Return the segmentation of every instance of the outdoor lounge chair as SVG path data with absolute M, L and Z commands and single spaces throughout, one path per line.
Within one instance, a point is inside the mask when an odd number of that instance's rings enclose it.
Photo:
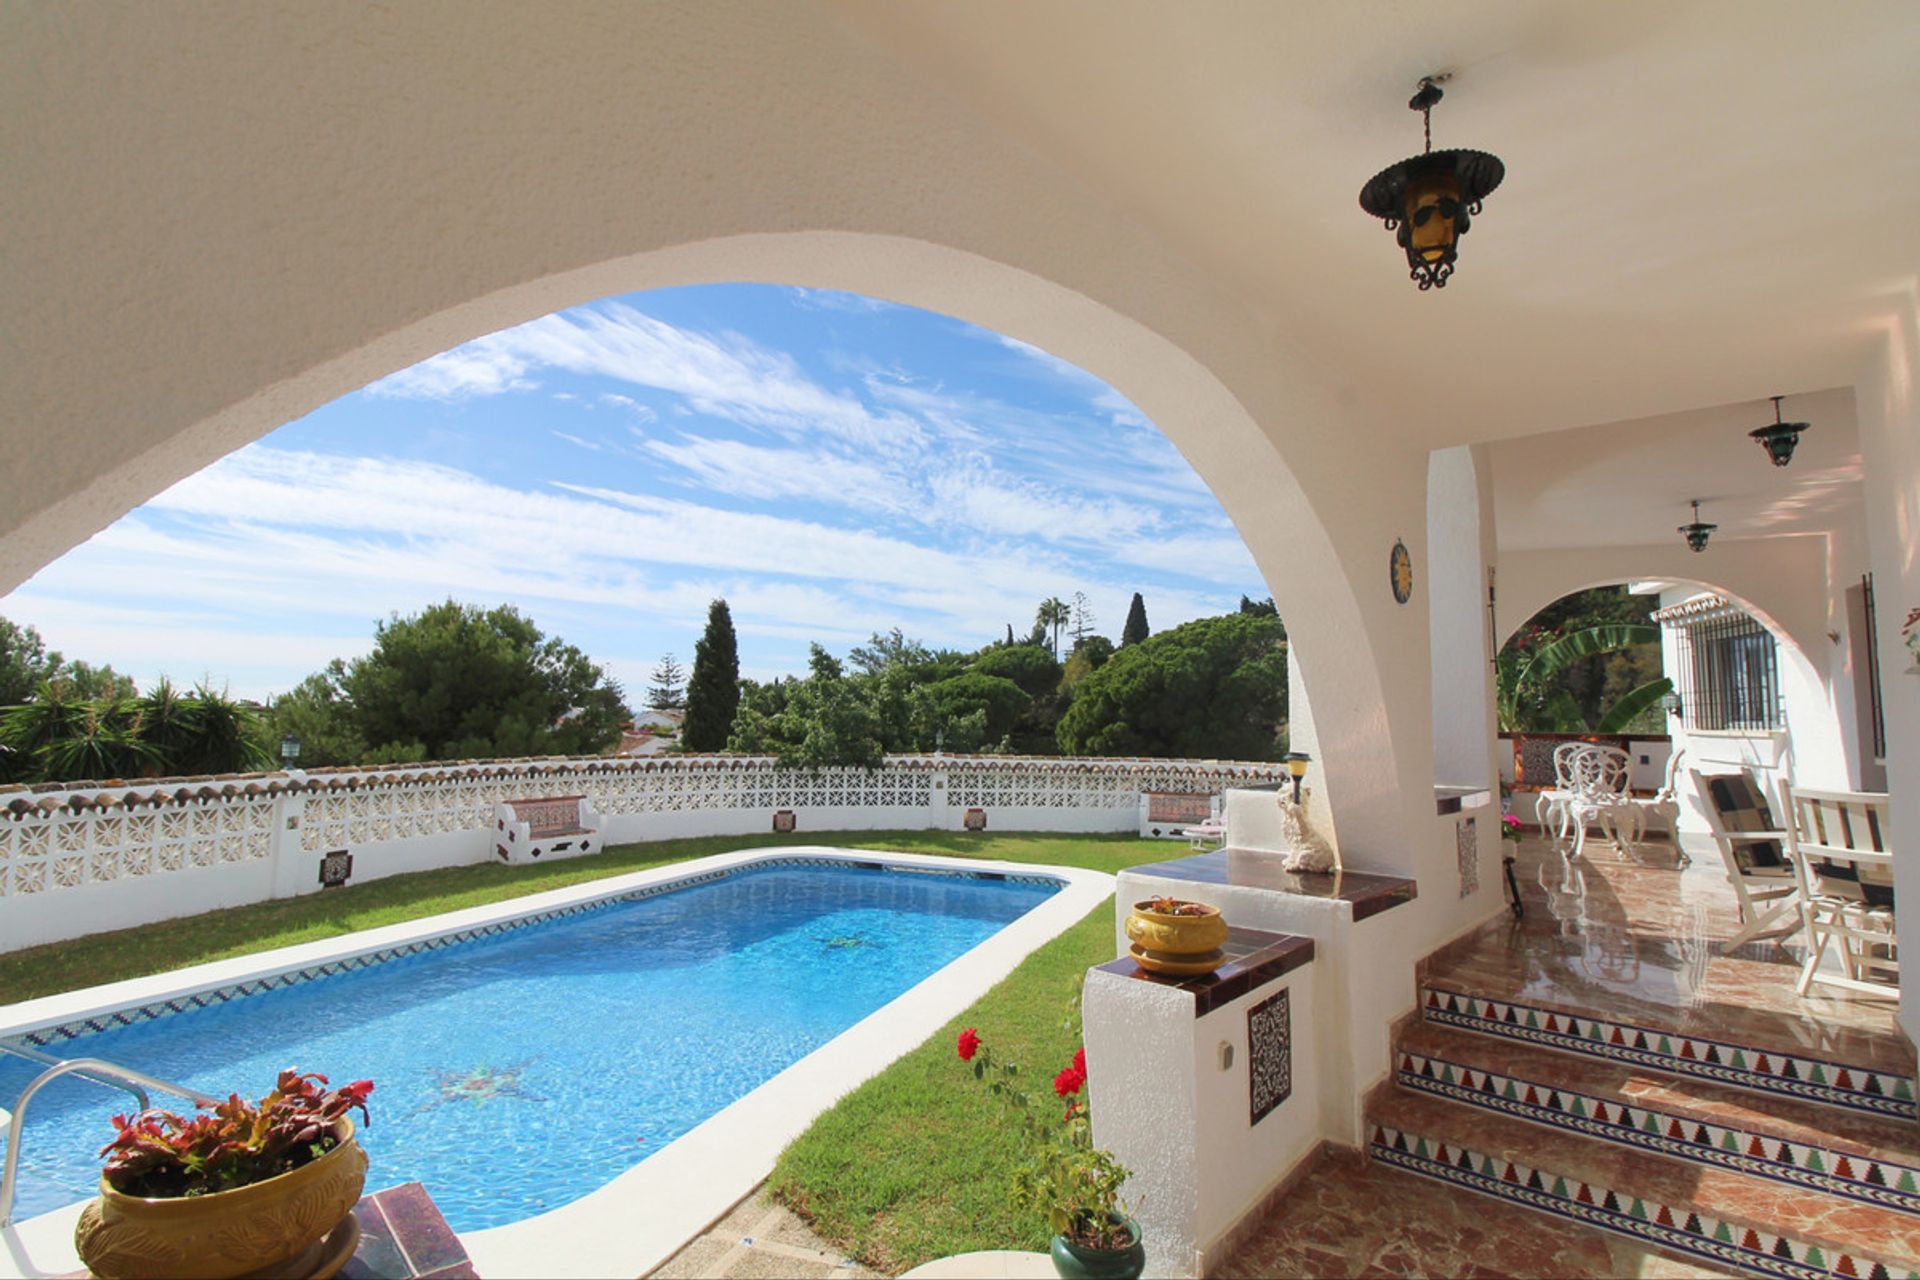
M 1786 853 L 1787 832 L 1775 827 L 1763 793 L 1750 773 L 1708 775 L 1689 770 L 1713 837 L 1726 866 L 1727 878 L 1737 895 L 1743 928 L 1724 945 L 1729 951 L 1770 933 L 1788 934 L 1802 926 L 1797 899 L 1799 888 Z
M 1894 938 L 1893 854 L 1888 846 L 1888 794 L 1799 789 L 1782 779 L 1781 792 L 1787 823 L 1787 850 L 1799 886 L 1801 914 L 1807 933 L 1808 951 L 1796 989 L 1804 996 L 1813 981 L 1897 998 L 1898 959 Z M 1843 976 L 1820 972 L 1820 965 L 1829 945 L 1838 940 Z

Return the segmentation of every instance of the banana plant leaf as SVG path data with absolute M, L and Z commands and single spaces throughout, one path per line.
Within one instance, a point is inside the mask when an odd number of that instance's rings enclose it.
M 1666 676 L 1646 683 L 1623 695 L 1607 709 L 1595 731 L 1599 733 L 1621 733 L 1644 712 L 1658 703 L 1673 687 L 1673 682 Z

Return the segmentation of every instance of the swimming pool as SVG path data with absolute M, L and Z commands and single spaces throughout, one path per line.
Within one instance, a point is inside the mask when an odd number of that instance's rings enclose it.
M 370 1187 L 420 1178 L 463 1234 L 527 1245 L 527 1228 L 616 1181 L 624 1187 L 689 1130 L 722 1132 L 730 1115 L 773 1103 L 805 1120 L 954 1013 L 960 974 L 998 975 L 1098 900 L 1111 878 L 1074 871 L 811 849 L 750 851 L 518 901 L 515 918 L 482 920 L 476 911 L 382 931 L 286 951 L 281 958 L 309 960 L 324 946 L 334 958 L 311 968 L 252 969 L 252 981 L 193 992 L 176 980 L 167 998 L 138 1005 L 105 997 L 163 992 L 156 978 L 0 1010 L 0 1034 L 16 1034 L 32 1016 L 60 1007 L 83 1015 L 54 1030 L 42 1019 L 33 1038 L 61 1056 L 97 1055 L 218 1092 L 259 1092 L 282 1065 L 377 1081 Z M 86 1083 L 63 1081 L 37 1099 L 23 1147 L 20 1217 L 90 1194 L 108 1116 L 125 1102 Z M 866 1037 L 862 1064 L 822 1092 L 821 1046 Z M 32 1071 L 7 1066 L 0 1087 L 10 1097 Z M 795 1083 L 809 1077 L 818 1100 L 796 1107 Z M 985 989 L 970 975 L 965 1000 Z M 982 954 L 1006 953 L 983 970 Z M 232 972 L 237 961 L 201 969 Z

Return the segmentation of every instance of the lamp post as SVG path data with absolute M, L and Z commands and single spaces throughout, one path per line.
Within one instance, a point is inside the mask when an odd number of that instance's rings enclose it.
M 1292 779 L 1292 800 L 1295 805 L 1300 804 L 1302 782 L 1311 758 L 1309 754 L 1301 752 L 1289 752 L 1284 758 L 1289 773 Z
M 282 738 L 280 745 L 280 755 L 283 767 L 290 768 L 296 763 L 300 755 L 302 746 L 301 741 L 297 735 L 290 732 Z

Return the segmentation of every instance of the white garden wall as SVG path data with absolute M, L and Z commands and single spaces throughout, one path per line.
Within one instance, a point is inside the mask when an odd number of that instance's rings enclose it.
M 322 857 L 350 853 L 352 883 L 440 867 L 487 862 L 495 858 L 494 805 L 504 800 L 584 793 L 602 816 L 605 843 L 772 832 L 776 812 L 792 811 L 796 830 L 961 830 L 969 809 L 983 810 L 988 829 L 1088 833 L 1136 831 L 1142 791 L 1218 794 L 1228 786 L 1277 781 L 1280 765 L 1176 760 L 940 756 L 892 756 L 880 768 L 781 769 L 772 758 L 719 756 L 552 759 L 252 775 L 40 790 L 0 789 L 0 951 L 320 890 Z

